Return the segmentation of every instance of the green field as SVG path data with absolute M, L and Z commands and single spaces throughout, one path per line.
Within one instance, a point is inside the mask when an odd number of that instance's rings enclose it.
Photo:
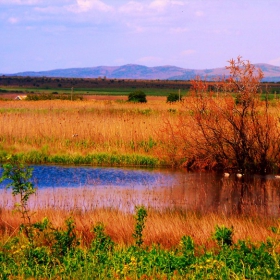
M 73 88 L 73 94 L 86 95 L 103 95 L 122 96 L 127 95 L 135 90 L 139 90 L 144 91 L 146 95 L 151 96 L 166 96 L 170 93 L 178 93 L 178 89 L 167 89 L 145 88 L 140 88 L 131 87 L 127 88 L 93 88 L 95 89 L 89 88 Z M 55 93 L 62 94 L 71 94 L 72 90 L 71 88 L 21 88 L 17 87 L 9 88 L 5 88 L 1 87 L 0 90 L 0 97 L 2 93 L 3 94 L 15 93 L 22 94 L 38 94 L 42 93 L 49 94 Z M 185 92 L 181 92 L 186 95 L 186 90 Z

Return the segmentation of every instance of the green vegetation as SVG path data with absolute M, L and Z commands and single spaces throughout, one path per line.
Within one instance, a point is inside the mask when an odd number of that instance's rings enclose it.
M 3 165 L 3 173 L 0 179 L 0 183 L 1 182 L 7 179 L 11 181 L 8 183 L 7 188 L 12 187 L 12 193 L 14 196 L 19 195 L 20 197 L 20 203 L 15 205 L 15 210 L 20 212 L 22 216 L 24 222 L 30 222 L 30 217 L 28 213 L 27 201 L 31 195 L 35 193 L 35 189 L 33 185 L 30 181 L 32 174 L 32 168 L 26 167 L 21 163 L 13 156 L 9 156 L 8 159 L 9 163 Z
M 35 88 L 26 87 L 22 88 L 16 87 L 10 88 L 12 87 L 4 87 L 1 89 L 0 87 L 0 97 L 2 93 L 3 94 L 15 93 L 21 95 L 25 94 L 28 95 L 38 95 L 42 94 L 47 95 L 55 93 L 61 95 L 71 95 L 71 88 L 59 88 L 55 87 L 46 89 L 44 88 Z M 109 88 L 111 87 L 103 88 L 98 87 L 94 88 L 74 88 L 74 94 L 79 96 L 84 95 L 90 95 L 113 96 L 128 96 L 131 91 L 136 89 L 135 85 L 129 87 L 121 88 L 123 87 L 115 88 Z M 159 87 L 137 87 L 137 90 L 144 91 L 147 96 L 166 96 L 172 91 L 177 92 L 177 88 L 167 89 L 163 88 Z M 183 92 L 185 93 L 189 90 L 187 89 Z
M 167 102 L 171 103 L 179 101 L 182 99 L 182 95 L 181 97 L 178 93 L 169 93 L 169 95 L 167 97 Z
M 47 219 L 33 226 L 39 231 L 36 237 L 36 245 L 32 246 L 20 235 L 13 237 L 1 246 L 0 253 L 0 275 L 1 279 L 29 278 L 44 279 L 151 279 L 279 279 L 280 275 L 279 266 L 279 254 L 276 250 L 279 246 L 279 241 L 274 239 L 258 244 L 253 244 L 249 241 L 240 241 L 230 246 L 219 246 L 212 250 L 205 250 L 196 246 L 190 236 L 184 236 L 177 247 L 168 250 L 156 245 L 150 248 L 141 247 L 132 245 L 131 246 L 121 247 L 114 243 L 104 231 L 104 225 L 98 224 L 93 228 L 94 237 L 90 245 L 86 247 L 81 246 L 79 238 L 75 230 L 75 226 L 70 219 L 66 222 L 66 228 L 52 229 Z
M 133 91 L 135 92 L 131 92 L 128 96 L 128 102 L 142 103 L 146 103 L 147 102 L 146 95 L 143 91 Z
M 157 158 L 151 156 L 147 156 L 134 154 L 129 155 L 111 154 L 106 153 L 88 154 L 84 156 L 77 154 L 74 155 L 64 154 L 49 155 L 44 151 L 33 151 L 22 153 L 14 154 L 13 157 L 17 160 L 25 163 L 32 164 L 43 164 L 50 163 L 66 165 L 80 165 L 87 164 L 85 165 L 104 166 L 139 166 L 156 167 L 164 164 L 164 162 L 160 162 Z M 0 150 L 0 162 L 5 162 L 7 157 L 7 153 Z

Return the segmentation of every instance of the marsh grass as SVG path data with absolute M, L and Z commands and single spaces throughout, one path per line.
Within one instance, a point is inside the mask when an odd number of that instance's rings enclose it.
M 65 101 L 44 101 L 30 102 L 26 101 L 18 102 L 13 101 L 7 102 L 1 102 L 0 127 L 1 132 L 0 143 L 1 150 L 7 153 L 17 154 L 28 162 L 40 163 L 48 161 L 49 162 L 70 164 L 75 163 L 117 165 L 155 165 L 155 158 L 160 159 L 163 164 L 165 160 L 159 157 L 162 153 L 162 143 L 163 139 L 159 133 L 163 125 L 163 119 L 169 114 L 168 110 L 170 106 L 165 104 L 162 100 L 154 99 L 145 104 L 137 104 L 121 103 L 107 100 L 103 101 L 81 101 L 77 102 Z M 176 118 L 174 114 L 170 114 L 172 119 Z M 179 105 L 171 105 L 175 107 L 179 110 Z
M 190 109 L 198 101 L 192 96 L 185 98 L 183 102 L 168 104 L 164 97 L 148 97 L 147 104 L 139 104 L 109 100 L 61 101 L 56 100 L 46 101 L 0 101 L 1 112 L 0 117 L 0 154 L 2 162 L 6 154 L 16 154 L 28 163 L 86 164 L 95 165 L 126 166 L 136 165 L 153 166 L 172 166 L 176 167 L 184 165 L 189 168 L 211 168 L 217 166 L 216 158 L 211 158 L 205 150 L 205 140 L 194 122 L 194 111 Z M 277 116 L 280 102 L 276 100 L 269 109 L 270 115 Z M 220 107 L 227 102 L 226 98 L 219 97 Z M 262 104 L 260 103 L 259 113 L 262 114 Z M 217 121 L 222 128 L 222 121 Z M 229 149 L 226 144 L 224 150 Z M 274 165 L 277 170 L 277 161 Z M 223 126 L 226 131 L 227 126 Z
M 223 225 L 234 228 L 234 241 L 240 239 L 254 242 L 265 241 L 267 237 L 272 235 L 270 227 L 279 225 L 277 219 L 268 217 L 264 218 L 256 217 L 225 216 L 212 213 L 202 215 L 192 212 L 168 210 L 160 211 L 149 209 L 145 228 L 143 231 L 143 239 L 145 245 L 159 244 L 165 248 L 171 248 L 177 245 L 184 235 L 191 236 L 196 244 L 209 248 L 213 247 L 214 243 L 210 237 L 216 225 Z M 121 245 L 133 245 L 133 240 L 132 235 L 135 223 L 133 217 L 133 213 L 120 211 L 116 209 L 104 208 L 99 208 L 85 212 L 78 210 L 69 211 L 51 208 L 35 210 L 32 217 L 34 223 L 41 221 L 44 217 L 48 217 L 55 227 L 62 227 L 65 220 L 71 216 L 75 221 L 77 230 L 82 238 L 83 244 L 89 244 L 92 237 L 91 230 L 95 224 L 100 223 L 104 224 L 106 229 L 106 233 L 117 243 Z M 21 222 L 21 217 L 10 210 L 1 209 L 1 237 L 2 241 L 18 233 Z

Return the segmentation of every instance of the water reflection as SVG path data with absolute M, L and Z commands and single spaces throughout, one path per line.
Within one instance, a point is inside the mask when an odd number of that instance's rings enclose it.
M 58 207 L 62 209 L 81 209 L 85 211 L 103 207 L 117 208 L 126 211 L 133 211 L 136 205 L 143 205 L 161 210 L 166 209 L 181 209 L 203 213 L 215 212 L 227 215 L 235 214 L 244 215 L 264 215 L 277 217 L 280 213 L 280 180 L 272 176 L 261 177 L 257 176 L 243 177 L 239 179 L 232 175 L 228 179 L 217 173 L 191 173 L 184 170 L 179 171 L 169 170 L 143 170 L 112 168 L 70 167 L 46 166 L 35 166 L 33 176 L 33 181 L 38 190 L 36 194 L 30 201 L 30 208 Z M 11 197 L 11 192 L 4 189 L 3 183 L 1 187 L 0 207 L 11 207 L 17 201 Z
M 175 195 L 172 202 L 174 207 L 182 207 L 187 206 L 187 208 L 204 213 L 207 212 L 215 212 L 222 213 L 226 215 L 234 214 L 247 215 L 264 215 L 277 217 L 280 213 L 280 181 L 271 176 L 262 177 L 258 176 L 243 177 L 240 180 L 233 176 L 229 178 L 224 178 L 221 174 L 207 173 L 203 173 L 199 175 L 196 173 L 194 180 L 189 180 L 187 174 L 184 182 L 173 187 L 173 192 Z

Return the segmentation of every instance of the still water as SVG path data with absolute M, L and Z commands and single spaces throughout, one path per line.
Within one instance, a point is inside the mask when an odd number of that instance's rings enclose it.
M 202 213 L 220 213 L 226 215 L 234 214 L 259 215 L 278 217 L 280 213 L 280 180 L 271 175 L 265 176 L 246 176 L 239 179 L 233 174 L 227 179 L 222 174 L 206 172 L 189 172 L 185 170 L 176 170 L 164 169 L 160 170 L 112 168 L 45 166 L 34 166 L 32 181 L 37 190 L 36 194 L 30 199 L 30 208 L 47 208 L 51 207 L 69 210 L 80 209 L 84 211 L 91 210 L 101 207 L 106 207 L 128 211 L 133 211 L 136 205 L 143 205 L 161 210 L 168 209 L 180 209 Z M 4 189 L 7 181 L 0 184 L 0 207 L 12 207 L 17 200 L 11 196 L 11 190 Z

